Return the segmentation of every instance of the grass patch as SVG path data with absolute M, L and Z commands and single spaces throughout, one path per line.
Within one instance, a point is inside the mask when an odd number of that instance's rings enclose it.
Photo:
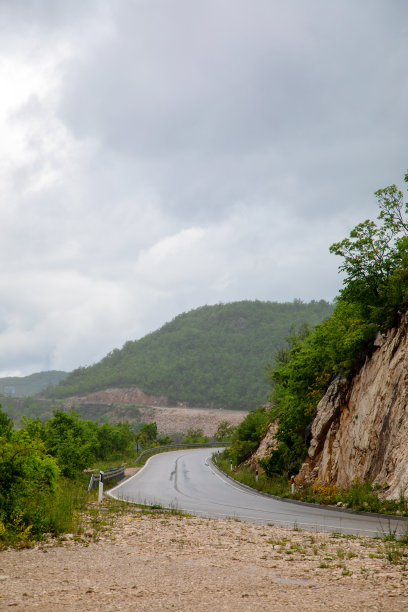
M 263 470 L 259 470 L 258 479 L 254 469 L 244 465 L 237 466 L 230 470 L 230 461 L 227 451 L 217 456 L 217 465 L 225 474 L 246 485 L 261 492 L 284 498 L 325 505 L 339 505 L 354 510 L 402 516 L 408 517 L 408 501 L 402 496 L 397 500 L 386 500 L 381 498 L 382 488 L 368 483 L 354 482 L 349 489 L 340 489 L 335 486 L 325 486 L 297 487 L 292 494 L 289 479 L 278 475 L 269 478 Z
M 245 466 L 234 467 L 232 471 L 230 469 L 230 460 L 222 455 L 224 454 L 219 454 L 217 460 L 217 467 L 227 475 L 230 476 L 239 482 L 259 491 L 281 497 L 288 497 L 290 490 L 288 484 L 287 479 L 282 477 L 268 478 L 264 472 L 259 473 L 257 481 L 255 471 Z
M 124 454 L 122 453 L 114 453 L 109 459 L 103 460 L 99 460 L 92 465 L 90 472 L 95 472 L 104 471 L 111 467 L 115 467 L 124 465 L 129 466 L 134 464 L 136 460 L 138 453 L 135 451 L 130 451 Z
M 0 548 L 5 548 L 9 546 L 20 548 L 32 546 L 35 541 L 41 541 L 46 533 L 56 537 L 66 533 L 78 534 L 81 530 L 81 513 L 85 508 L 88 500 L 88 496 L 83 479 L 73 481 L 62 477 L 55 492 L 49 494 L 47 500 L 41 499 L 41 504 L 37 505 L 39 500 L 35 498 L 27 499 L 26 503 L 25 512 L 36 520 L 35 528 L 23 520 L 23 513 L 16 512 L 7 523 L 0 522 Z M 41 511 L 41 517 L 35 516 Z

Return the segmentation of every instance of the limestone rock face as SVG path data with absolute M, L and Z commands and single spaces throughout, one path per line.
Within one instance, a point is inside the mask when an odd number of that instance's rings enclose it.
M 265 436 L 261 441 L 258 447 L 244 463 L 245 464 L 254 468 L 255 470 L 259 465 L 259 460 L 269 456 L 276 447 L 277 446 L 277 442 L 274 437 L 277 431 L 277 421 L 273 421 L 269 426 Z
M 391 330 L 385 335 L 378 335 L 374 344 L 375 350 L 356 376 L 350 381 L 335 379 L 318 405 L 316 417 L 312 425 L 312 438 L 307 457 L 296 479 L 298 483 L 335 484 L 339 487 L 349 487 L 355 478 L 364 481 L 368 480 L 389 486 L 386 497 L 397 499 L 400 493 L 408 496 L 408 315 L 404 315 L 398 327 Z

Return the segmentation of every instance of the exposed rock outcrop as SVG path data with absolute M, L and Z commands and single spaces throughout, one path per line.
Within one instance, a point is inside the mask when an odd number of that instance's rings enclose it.
M 386 496 L 390 498 L 398 498 L 400 492 L 408 497 L 408 315 L 404 315 L 398 328 L 391 329 L 386 335 L 378 335 L 374 345 L 374 351 L 354 378 L 350 381 L 339 379 L 334 380 L 319 404 L 311 432 L 312 436 L 307 458 L 296 480 L 301 483 L 335 484 L 339 487 L 349 487 L 355 478 L 388 485 Z
M 254 469 L 258 467 L 259 463 L 259 459 L 262 459 L 269 456 L 276 447 L 278 443 L 274 437 L 277 431 L 278 426 L 277 421 L 273 421 L 269 426 L 267 431 L 265 435 L 257 448 L 251 455 L 244 463 L 249 466 L 253 467 Z

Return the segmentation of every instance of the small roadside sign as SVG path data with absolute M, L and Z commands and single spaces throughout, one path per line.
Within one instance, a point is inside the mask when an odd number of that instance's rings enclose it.
M 136 443 L 133 450 L 139 451 L 140 449 L 141 451 L 141 447 L 137 441 Z

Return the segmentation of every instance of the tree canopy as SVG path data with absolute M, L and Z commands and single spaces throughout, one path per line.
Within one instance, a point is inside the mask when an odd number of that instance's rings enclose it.
M 402 301 L 403 293 L 406 289 L 406 273 L 408 262 L 408 203 L 404 203 L 402 192 L 395 184 L 375 192 L 378 201 L 379 213 L 376 221 L 366 220 L 355 227 L 348 237 L 330 247 L 330 252 L 344 258 L 338 270 L 345 272 L 344 287 L 340 295 L 345 301 L 358 303 L 368 311 L 365 315 L 375 322 L 387 326 L 393 322 L 392 318 Z M 404 178 L 408 184 L 408 173 Z

